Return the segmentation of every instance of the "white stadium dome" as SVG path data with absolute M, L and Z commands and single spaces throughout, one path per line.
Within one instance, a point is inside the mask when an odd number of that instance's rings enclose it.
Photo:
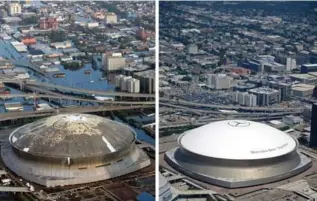
M 249 160 L 269 158 L 280 156 L 288 153 L 296 149 L 297 143 L 292 137 L 279 130 L 267 125 L 260 123 L 241 120 L 229 120 L 227 121 L 222 121 L 211 123 L 206 125 L 189 131 L 183 134 L 179 139 L 180 146 L 190 152 L 200 155 L 208 157 L 239 160 Z
M 296 139 L 277 129 L 261 123 L 243 120 L 226 120 L 211 123 L 183 133 L 178 140 L 179 147 L 165 153 L 165 160 L 174 168 L 194 178 L 210 183 L 225 187 L 234 188 L 262 184 L 284 179 L 300 173 L 311 166 L 311 159 L 296 151 L 298 143 Z

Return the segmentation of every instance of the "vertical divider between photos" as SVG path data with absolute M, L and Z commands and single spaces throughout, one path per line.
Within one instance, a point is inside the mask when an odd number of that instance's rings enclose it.
M 159 0 L 154 0 L 155 2 L 155 48 L 155 77 L 155 151 L 156 149 L 155 156 L 155 184 L 155 195 L 157 201 L 159 200 L 159 173 L 158 175 L 159 169 Z

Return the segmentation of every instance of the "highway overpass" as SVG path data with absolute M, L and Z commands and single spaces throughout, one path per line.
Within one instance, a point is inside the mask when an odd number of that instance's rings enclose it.
M 207 104 L 193 102 L 182 100 L 171 100 L 164 98 L 160 98 L 160 104 L 166 104 L 179 105 L 195 107 L 203 107 L 216 109 L 233 110 L 241 110 L 248 111 L 271 112 L 280 112 L 293 111 L 297 112 L 299 111 L 303 111 L 303 108 L 293 108 L 275 107 L 276 108 L 270 107 L 253 107 L 241 106 L 237 106 L 231 105 L 233 106 L 227 105 Z
M 62 95 L 58 96 L 54 95 L 50 95 L 38 94 L 31 93 L 29 94 L 0 94 L 0 99 L 6 100 L 4 99 L 10 99 L 16 97 L 22 97 L 28 99 L 39 99 L 44 98 L 62 100 L 69 100 L 86 102 L 103 103 L 107 103 L 110 105 L 116 104 L 127 105 L 155 105 L 155 101 L 119 101 L 103 100 L 87 99 L 83 98 L 79 98 L 71 96 L 66 96 Z
M 171 112 L 175 111 L 192 112 L 196 114 L 201 114 L 201 113 L 205 114 L 209 114 L 230 115 L 236 116 L 243 115 L 257 116 L 262 115 L 278 115 L 285 114 L 283 115 L 294 114 L 299 114 L 303 112 L 303 111 L 300 107 L 299 109 L 295 108 L 289 110 L 281 111 L 275 112 L 277 111 L 264 111 L 244 112 L 222 112 L 216 109 L 217 110 L 205 109 L 198 109 L 192 108 L 189 106 L 182 106 L 173 104 L 165 103 L 160 103 L 161 106 L 164 106 L 172 108 L 174 108 L 170 110 L 166 110 L 165 108 L 164 112 Z
M 57 114 L 68 113 L 88 113 L 103 112 L 110 111 L 125 110 L 129 110 L 145 108 L 152 108 L 155 106 L 145 105 L 136 105 L 134 106 L 114 106 L 94 107 L 88 107 L 64 108 L 60 108 L 56 110 L 55 109 L 44 111 L 33 111 L 13 112 L 1 113 L 0 116 L 0 122 L 3 121 L 28 118 L 40 117 L 49 116 Z
M 4 83 L 10 84 L 16 84 L 20 85 L 20 84 L 24 85 L 35 86 L 43 88 L 48 88 L 53 90 L 57 90 L 72 93 L 84 94 L 95 95 L 109 96 L 126 97 L 145 98 L 155 98 L 155 94 L 151 94 L 133 93 L 122 92 L 104 91 L 85 89 L 75 88 L 64 86 L 53 84 L 46 83 L 42 82 L 29 81 L 25 81 L 10 79 L 6 79 L 4 78 L 0 80 L 0 81 Z
M 162 123 L 160 123 L 159 129 L 178 128 L 188 126 L 201 126 L 215 121 L 228 120 L 232 118 L 213 118 L 211 119 L 207 119 L 192 121 L 176 122 L 170 122 L 166 124 Z M 251 117 L 247 116 L 238 118 L 248 120 L 255 121 L 264 121 L 277 119 L 281 119 L 284 115 L 279 115 L 281 116 L 267 116 Z M 238 119 L 234 117 L 233 119 Z
M 0 186 L 0 192 L 11 192 L 15 193 L 20 192 L 30 192 L 30 189 L 27 187 L 18 187 L 4 186 Z

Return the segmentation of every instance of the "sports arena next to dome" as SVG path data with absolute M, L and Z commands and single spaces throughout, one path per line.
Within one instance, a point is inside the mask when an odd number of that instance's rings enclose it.
M 136 137 L 134 132 L 127 126 L 117 122 L 97 116 L 85 114 L 64 114 L 45 118 L 40 120 L 23 126 L 13 131 L 9 138 L 9 143 L 2 146 L 1 153 L 2 159 L 7 167 L 26 180 L 49 187 L 79 184 L 109 179 L 130 173 L 138 170 L 150 165 L 150 159 L 135 143 Z
M 223 187 L 232 188 L 244 187 L 268 183 L 291 177 L 304 171 L 312 165 L 311 159 L 302 154 L 297 151 L 298 144 L 297 140 L 281 131 L 264 124 L 250 121 L 240 120 L 227 120 L 211 123 L 203 126 L 183 133 L 178 139 L 179 148 L 165 152 L 165 160 L 175 169 L 195 179 Z

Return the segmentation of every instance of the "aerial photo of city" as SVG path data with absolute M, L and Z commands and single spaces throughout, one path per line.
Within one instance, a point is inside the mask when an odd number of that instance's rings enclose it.
M 159 154 L 159 201 L 191 201 L 310 201 L 317 200 L 317 19 L 317 2 L 257 1 L 238 2 L 234 1 L 217 2 L 203 1 L 159 1 Z
M 0 1 L 0 145 L 1 149 L 0 176 L 0 201 L 6 201 L 134 201 L 155 201 L 155 48 L 155 2 L 83 1 L 48 1 L 22 0 L 20 1 Z

